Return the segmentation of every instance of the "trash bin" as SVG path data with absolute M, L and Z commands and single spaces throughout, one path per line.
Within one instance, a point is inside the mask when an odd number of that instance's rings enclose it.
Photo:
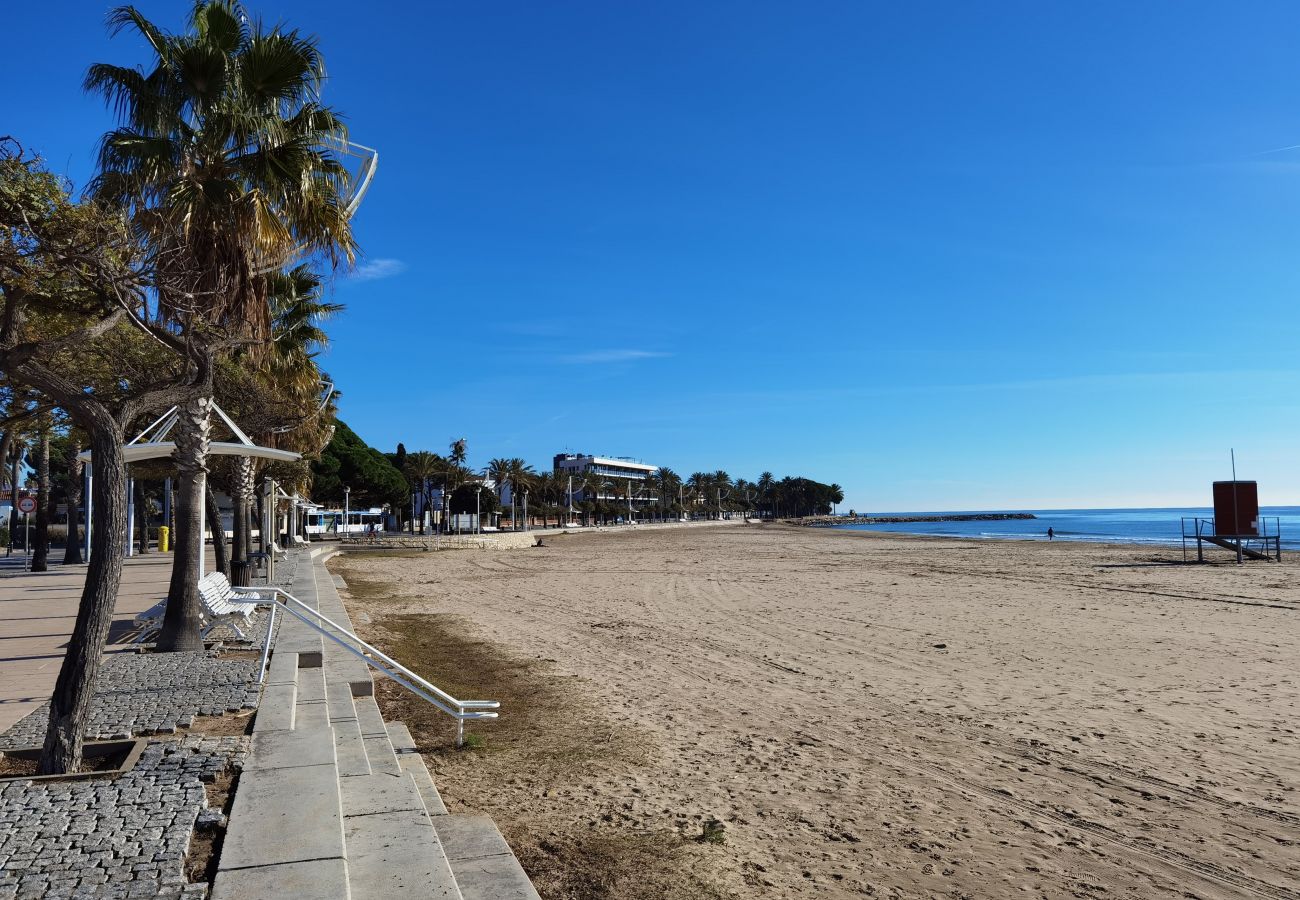
M 249 554 L 250 575 L 250 580 L 244 583 L 251 586 L 255 577 L 264 579 L 267 571 L 267 564 L 268 554 L 259 551 Z
M 231 577 L 231 584 L 237 586 L 250 586 L 251 566 L 248 561 L 233 561 L 230 563 Z
M 158 532 L 158 548 L 159 552 L 169 552 L 170 546 L 170 528 L 164 525 L 159 527 Z

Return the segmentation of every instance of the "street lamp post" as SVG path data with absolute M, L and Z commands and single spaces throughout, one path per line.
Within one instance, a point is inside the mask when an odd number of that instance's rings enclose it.
M 529 526 L 528 511 L 528 502 L 529 492 L 527 489 L 524 493 L 523 506 L 523 530 L 526 532 L 530 530 Z
M 350 516 L 350 486 L 344 486 L 345 496 L 345 513 L 343 523 L 343 528 L 341 538 L 348 533 Z
M 482 483 L 478 483 L 476 491 L 476 513 L 475 534 L 481 534 L 481 494 L 483 487 Z

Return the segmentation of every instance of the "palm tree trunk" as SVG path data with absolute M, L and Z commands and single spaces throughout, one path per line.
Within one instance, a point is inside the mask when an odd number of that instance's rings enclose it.
M 215 494 L 210 485 L 205 487 L 205 497 L 208 527 L 212 537 L 215 560 L 215 570 L 229 577 L 231 573 L 223 525 Z
M 174 431 L 176 444 L 172 456 L 177 468 L 176 549 L 163 624 L 155 648 L 161 652 L 202 651 L 203 645 L 200 630 L 200 603 L 198 591 L 198 570 L 204 547 L 204 535 L 200 525 L 207 471 L 206 461 L 211 429 L 211 398 L 201 398 L 182 404 Z
M 232 475 L 232 524 L 234 548 L 232 554 L 232 560 L 236 562 L 247 562 L 251 547 L 250 525 L 248 515 L 254 490 L 252 467 L 251 461 L 246 457 L 238 457 L 235 462 Z
M 36 463 L 36 474 L 38 486 L 35 531 L 35 546 L 31 561 L 31 571 L 36 572 L 48 571 L 50 481 L 49 458 L 50 443 L 48 427 L 43 427 L 40 433 L 39 446 Z
M 123 429 L 105 412 L 91 431 L 93 487 L 93 512 L 92 551 L 78 608 L 77 618 L 51 699 L 50 717 L 39 766 L 39 774 L 60 774 L 74 771 L 79 767 L 94 685 L 115 610 L 127 537 L 125 532 L 127 499 L 125 495 L 126 467 L 122 451 Z

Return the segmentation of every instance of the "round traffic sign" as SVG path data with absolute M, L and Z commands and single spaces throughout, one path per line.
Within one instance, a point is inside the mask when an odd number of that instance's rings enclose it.
M 17 506 L 18 511 L 25 514 L 29 514 L 35 511 L 37 504 L 35 499 L 31 497 L 23 497 L 18 500 Z

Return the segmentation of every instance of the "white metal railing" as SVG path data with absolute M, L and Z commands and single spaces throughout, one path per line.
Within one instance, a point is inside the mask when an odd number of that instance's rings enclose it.
M 282 609 L 379 671 L 392 680 L 455 719 L 457 723 L 456 746 L 463 746 L 465 721 L 497 718 L 498 701 L 460 700 L 426 680 L 323 614 L 282 589 L 273 587 L 237 587 L 233 589 L 246 594 L 257 594 L 257 599 L 234 598 L 233 602 L 253 604 L 271 604 L 270 619 L 261 658 L 258 682 L 263 683 L 266 673 L 276 609 Z

